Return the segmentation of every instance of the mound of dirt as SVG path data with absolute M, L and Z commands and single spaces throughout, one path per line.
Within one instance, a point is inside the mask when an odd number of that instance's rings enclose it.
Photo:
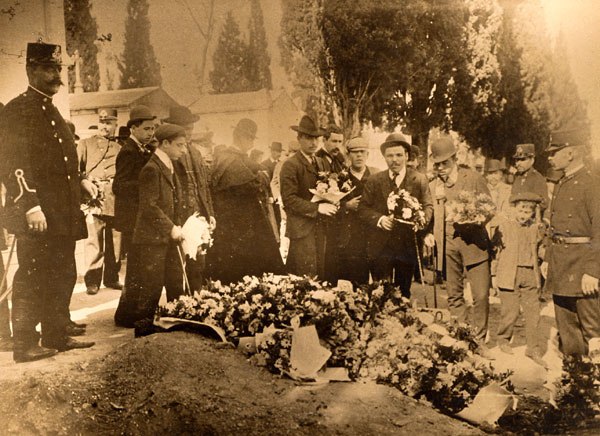
M 356 383 L 333 383 L 322 385 L 301 385 L 289 380 L 274 376 L 263 369 L 250 365 L 243 355 L 197 335 L 183 332 L 174 332 L 130 340 L 108 354 L 89 363 L 78 363 L 62 374 L 37 373 L 17 382 L 5 382 L 0 385 L 0 415 L 4 423 L 0 433 L 17 434 L 117 434 L 145 435 L 150 434 L 339 434 L 344 435 L 367 434 L 440 434 L 455 435 L 482 434 L 479 430 L 436 412 L 429 407 L 404 396 L 395 390 L 381 385 Z

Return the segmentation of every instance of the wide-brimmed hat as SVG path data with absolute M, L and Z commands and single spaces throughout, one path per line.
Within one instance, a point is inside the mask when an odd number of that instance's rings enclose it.
M 132 108 L 130 112 L 130 117 L 127 123 L 127 127 L 131 127 L 132 124 L 139 121 L 153 120 L 156 119 L 156 116 L 152 114 L 151 110 L 146 106 L 140 105 Z
M 178 137 L 185 137 L 186 135 L 185 129 L 183 127 L 173 124 L 166 123 L 158 126 L 154 134 L 155 138 L 161 143 L 165 140 L 169 140 L 170 141 Z
M 117 110 L 115 109 L 108 109 L 102 108 L 104 109 L 99 109 L 98 113 L 99 117 L 99 120 L 102 121 L 117 120 Z
M 39 42 L 27 44 L 26 61 L 26 65 L 53 65 L 58 66 L 67 65 L 62 62 L 62 53 L 61 46 L 56 44 L 51 44 Z
M 535 156 L 535 145 L 531 143 L 527 143 L 523 144 L 517 144 L 515 148 L 515 153 L 512 158 L 527 158 Z
M 234 134 L 246 136 L 256 140 L 257 124 L 253 120 L 246 118 L 241 118 L 237 124 L 234 129 Z
M 501 160 L 495 159 L 486 159 L 484 166 L 484 171 L 487 173 L 495 172 L 500 171 L 504 171 L 506 168 L 504 164 Z
M 369 148 L 368 142 L 362 137 L 357 137 L 350 139 L 346 144 L 346 148 L 348 152 L 360 150 L 368 150 Z
M 304 115 L 301 119 L 299 124 L 291 126 L 291 129 L 297 132 L 310 136 L 314 137 L 318 137 L 323 136 L 326 132 L 318 127 L 314 120 L 310 117 L 308 115 Z
M 387 148 L 398 146 L 402 146 L 409 153 L 411 145 L 408 141 L 406 137 L 401 133 L 392 133 L 386 137 L 386 140 L 380 146 L 381 153 L 383 154 Z
M 588 141 L 588 136 L 584 129 L 571 129 L 565 130 L 555 131 L 551 133 L 549 146 L 546 150 L 546 153 L 553 153 L 561 149 L 572 146 L 579 146 L 586 145 Z
M 169 117 L 162 120 L 163 122 L 168 123 L 179 125 L 181 126 L 184 125 L 192 124 L 198 121 L 200 118 L 197 114 L 193 114 L 190 109 L 184 106 L 174 106 L 169 108 Z
M 431 145 L 431 151 L 432 159 L 433 163 L 439 163 L 444 161 L 457 154 L 457 148 L 454 143 L 453 139 L 448 135 L 444 135 L 434 141 Z

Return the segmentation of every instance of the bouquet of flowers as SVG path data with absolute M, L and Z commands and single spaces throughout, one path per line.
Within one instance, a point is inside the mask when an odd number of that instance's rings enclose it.
M 415 230 L 422 230 L 425 226 L 425 215 L 420 202 L 407 191 L 403 189 L 396 189 L 388 195 L 387 204 L 389 213 L 392 214 L 395 220 L 401 223 L 412 225 Z
M 459 224 L 481 224 L 489 220 L 496 213 L 496 207 L 492 199 L 489 195 L 483 193 L 479 194 L 471 191 L 461 191 L 456 199 L 446 204 L 446 221 Z
M 334 204 L 340 201 L 354 189 L 348 171 L 344 170 L 338 173 L 326 172 L 319 172 L 316 187 L 308 190 L 313 194 L 312 202 L 325 201 Z
M 213 245 L 212 230 L 210 225 L 206 218 L 196 213 L 188 218 L 182 228 L 185 238 L 182 244 L 184 253 L 188 255 L 195 260 L 197 254 L 206 255 L 207 249 Z

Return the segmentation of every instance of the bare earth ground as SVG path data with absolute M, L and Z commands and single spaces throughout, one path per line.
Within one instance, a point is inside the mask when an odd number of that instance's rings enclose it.
M 132 331 L 115 327 L 111 319 L 120 292 L 104 289 L 96 296 L 87 296 L 78 284 L 79 291 L 73 296 L 72 307 L 75 320 L 82 319 L 89 324 L 86 339 L 95 340 L 98 344 L 89 350 L 73 350 L 42 361 L 16 365 L 10 353 L 0 353 L 0 434 L 189 434 L 384 434 L 447 435 L 482 434 L 478 429 L 444 415 L 385 386 L 357 383 L 335 383 L 317 386 L 299 385 L 288 379 L 282 379 L 248 363 L 243 355 L 234 350 L 220 348 L 215 342 L 193 334 L 181 332 L 160 334 L 134 339 Z M 497 350 L 492 351 L 499 356 L 499 366 L 517 363 L 516 385 L 526 391 L 544 393 L 545 371 L 520 355 L 504 356 Z M 431 286 L 422 289 L 417 284 L 413 292 L 421 304 L 433 302 Z M 491 332 L 495 330 L 499 306 L 492 306 Z M 524 345 L 523 332 L 519 327 L 514 346 Z M 553 319 L 543 316 L 544 330 L 549 331 Z M 439 306 L 445 307 L 444 291 L 439 289 Z M 493 333 L 490 344 L 494 344 Z

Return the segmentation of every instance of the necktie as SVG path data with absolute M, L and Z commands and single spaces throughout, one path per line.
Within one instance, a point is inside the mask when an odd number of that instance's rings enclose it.
M 311 157 L 313 166 L 318 173 L 320 170 L 315 156 L 313 156 Z

